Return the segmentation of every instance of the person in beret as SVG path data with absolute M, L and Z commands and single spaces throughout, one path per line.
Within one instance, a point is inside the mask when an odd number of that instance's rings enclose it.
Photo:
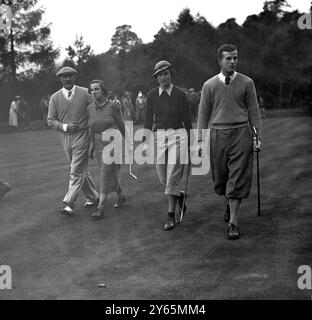
M 52 95 L 49 103 L 48 118 L 48 124 L 52 127 L 60 132 L 60 139 L 67 158 L 70 163 L 70 177 L 68 190 L 63 200 L 65 207 L 61 209 L 61 213 L 65 215 L 72 215 L 74 211 L 75 202 L 81 189 L 84 194 L 86 199 L 84 207 L 91 207 L 97 204 L 99 197 L 93 181 L 88 169 L 89 134 L 88 125 L 88 119 L 87 106 L 93 101 L 87 88 L 75 85 L 75 80 L 76 70 L 70 67 L 63 67 L 56 74 L 64 87 Z
M 160 181 L 164 188 L 168 201 L 168 211 L 167 220 L 162 230 L 167 231 L 172 230 L 176 224 L 175 213 L 177 204 L 178 204 L 180 212 L 186 195 L 181 189 L 181 178 L 183 174 L 184 165 L 188 159 L 187 155 L 188 149 L 190 132 L 192 125 L 190 115 L 190 107 L 188 99 L 184 92 L 178 87 L 173 85 L 171 77 L 172 73 L 171 65 L 168 61 L 162 60 L 155 64 L 153 76 L 158 81 L 158 86 L 149 92 L 146 101 L 146 112 L 145 116 L 144 127 L 147 130 L 144 148 L 145 153 L 148 149 L 148 143 L 146 143 L 149 139 L 148 132 L 154 131 L 157 142 L 157 149 L 156 170 Z
M 0 179 L 0 201 L 2 201 L 6 193 L 7 193 L 11 190 L 11 186 L 6 182 Z

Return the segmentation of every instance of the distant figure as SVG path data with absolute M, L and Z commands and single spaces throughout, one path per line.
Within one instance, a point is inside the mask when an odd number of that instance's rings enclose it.
M 11 190 L 11 186 L 6 182 L 0 179 L 0 201 L 2 201 L 3 197 L 4 199 L 5 194 Z
M 47 121 L 48 111 L 49 104 L 50 98 L 51 97 L 50 94 L 46 94 L 48 95 L 44 95 L 40 100 L 40 105 L 39 105 L 42 117 L 43 124 L 43 128 L 49 128 Z
M 123 97 L 122 98 L 122 102 L 124 114 L 124 120 L 127 121 L 134 121 L 135 119 L 135 112 L 133 104 L 131 98 L 131 93 L 127 91 L 126 91 Z
M 12 102 L 10 107 L 9 116 L 9 125 L 14 127 L 18 127 L 19 125 L 19 117 L 21 105 L 21 98 L 20 96 L 16 96 Z
M 192 121 L 196 121 L 197 117 L 198 108 L 199 104 L 199 97 L 193 88 L 190 88 L 189 91 L 189 96 L 188 94 L 191 110 L 191 117 Z
M 30 112 L 29 105 L 23 97 L 21 98 L 20 111 L 20 118 L 21 126 L 25 128 L 26 126 L 26 128 L 30 126 Z
M 136 122 L 139 124 L 144 122 L 145 114 L 145 109 L 146 99 L 144 95 L 143 95 L 141 91 L 139 91 L 138 95 L 135 102 L 136 110 Z
M 259 105 L 261 118 L 264 118 L 266 115 L 266 103 L 263 97 L 260 94 L 259 99 Z

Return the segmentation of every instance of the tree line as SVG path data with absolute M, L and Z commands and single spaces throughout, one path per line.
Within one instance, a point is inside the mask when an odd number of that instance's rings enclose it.
M 235 18 L 230 18 L 215 28 L 200 14 L 193 16 L 188 8 L 181 11 L 176 20 L 164 25 L 158 32 L 151 43 L 144 43 L 129 25 L 118 26 L 111 40 L 111 48 L 105 53 L 95 55 L 90 46 L 85 44 L 82 36 L 76 38 L 75 42 L 67 48 L 67 56 L 61 65 L 70 65 L 78 70 L 77 83 L 86 86 L 92 78 L 102 78 L 107 84 L 108 88 L 120 97 L 126 90 L 135 94 L 139 91 L 146 93 L 157 84 L 152 77 L 154 63 L 163 59 L 170 61 L 174 68 L 174 83 L 184 88 L 193 88 L 198 92 L 206 80 L 219 72 L 216 56 L 217 48 L 224 43 L 234 43 L 239 49 L 239 71 L 255 79 L 258 94 L 266 101 L 268 108 L 284 108 L 304 106 L 311 102 L 312 64 L 312 31 L 308 29 L 303 30 L 298 27 L 298 20 L 302 14 L 298 10 L 286 11 L 288 5 L 286 0 L 265 1 L 261 12 L 247 17 L 242 25 L 237 24 Z M 0 30 L 0 118 L 6 119 L 10 101 L 17 94 L 23 95 L 33 109 L 37 108 L 41 96 L 59 89 L 60 85 L 55 77 L 55 70 L 59 67 L 55 63 L 59 53 L 50 40 L 50 25 L 42 25 L 43 8 L 36 8 L 38 0 L 10 0 L 13 15 L 11 32 Z

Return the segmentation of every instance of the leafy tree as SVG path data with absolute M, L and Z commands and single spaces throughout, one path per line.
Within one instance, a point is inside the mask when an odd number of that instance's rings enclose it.
M 44 8 L 34 8 L 37 4 L 37 0 L 13 0 L 4 2 L 12 7 L 12 27 L 10 32 L 1 32 L 0 37 L 1 58 L 2 72 L 1 77 L 10 77 L 16 82 L 16 76 L 30 76 L 42 69 L 50 69 L 54 67 L 54 60 L 58 57 L 59 51 L 54 49 L 50 37 L 50 24 L 42 25 L 42 16 L 44 12 Z
M 120 80 L 122 91 L 124 91 L 126 87 L 125 83 L 126 81 L 125 73 L 126 65 L 126 55 L 134 48 L 142 44 L 142 40 L 138 37 L 136 33 L 131 30 L 132 27 L 129 25 L 123 25 L 117 27 L 114 35 L 111 40 L 111 47 L 110 52 L 117 56 L 117 62 L 118 68 L 120 75 Z
M 79 36 L 81 37 L 76 36 L 76 39 L 72 48 L 72 46 L 67 47 L 66 50 L 68 54 L 69 59 L 73 60 L 78 67 L 78 68 L 89 61 L 93 55 L 93 52 L 90 45 L 85 45 L 84 42 L 82 35 Z
M 77 77 L 77 81 L 82 85 L 87 86 L 90 80 L 99 76 L 99 69 L 98 58 L 94 55 L 90 45 L 85 45 L 84 40 L 81 34 L 79 38 L 77 35 L 73 46 L 68 46 L 66 49 L 68 55 L 61 66 L 68 66 L 73 68 L 78 71 Z
M 138 37 L 136 33 L 131 30 L 132 26 L 128 25 L 117 26 L 115 33 L 112 38 L 111 41 L 111 51 L 116 54 L 118 54 L 122 52 L 128 52 L 133 48 L 138 45 L 142 44 L 142 40 Z

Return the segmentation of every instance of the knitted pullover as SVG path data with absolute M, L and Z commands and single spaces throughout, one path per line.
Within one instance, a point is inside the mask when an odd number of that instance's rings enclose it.
M 208 124 L 215 129 L 228 129 L 237 128 L 245 126 L 256 127 L 256 128 L 260 137 L 260 116 L 255 87 L 252 79 L 238 72 L 235 78 L 227 87 L 219 78 L 218 75 L 214 76 L 204 83 L 202 90 L 199 111 L 198 122 L 199 140 L 202 140 L 202 130 L 208 128 Z
M 63 132 L 63 124 L 74 123 L 78 123 L 79 129 L 82 130 L 88 128 L 88 118 L 87 107 L 92 101 L 92 99 L 88 92 L 87 88 L 76 86 L 75 90 L 75 94 L 72 100 L 68 101 L 64 96 L 62 89 L 53 94 L 50 100 L 49 106 L 48 117 L 48 124 L 54 128 L 58 130 Z
M 170 97 L 164 90 L 160 97 L 159 94 L 159 87 L 152 89 L 149 93 L 147 99 L 145 120 L 144 124 L 144 128 L 152 130 L 155 115 L 155 126 L 154 130 L 160 129 L 164 129 L 166 130 L 170 128 L 175 129 L 185 128 L 189 131 L 192 127 L 190 116 L 190 108 L 188 98 L 180 88 L 173 86 L 173 88 Z

